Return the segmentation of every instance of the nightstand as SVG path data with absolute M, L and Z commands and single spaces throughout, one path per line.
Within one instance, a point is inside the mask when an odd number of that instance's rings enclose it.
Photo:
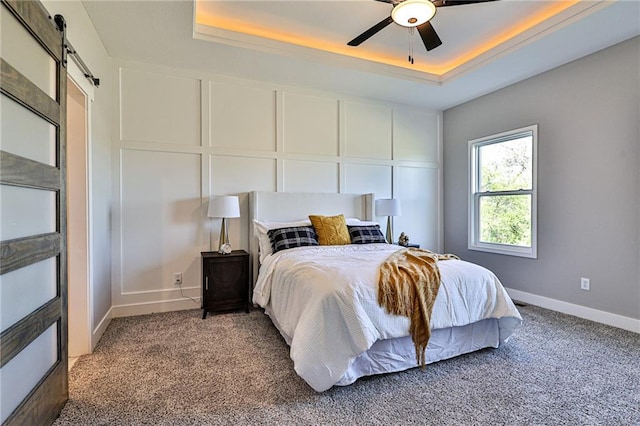
M 242 309 L 249 313 L 249 253 L 243 250 L 235 250 L 228 254 L 221 254 L 217 252 L 201 252 L 202 258 L 202 299 L 203 319 L 207 317 L 207 312 L 218 313 Z
M 408 248 L 420 248 L 420 245 L 418 244 L 409 243 L 408 245 L 404 246 L 397 243 L 396 245 L 400 245 L 401 247 Z

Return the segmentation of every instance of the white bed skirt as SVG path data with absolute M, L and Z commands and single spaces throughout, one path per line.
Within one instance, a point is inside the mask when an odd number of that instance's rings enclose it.
M 432 330 L 430 339 L 425 354 L 427 364 L 490 347 L 497 348 L 500 344 L 499 319 L 491 319 L 483 320 L 464 326 Z M 410 336 L 399 338 L 376 341 L 369 350 L 355 358 L 345 373 L 335 385 L 342 386 L 354 383 L 358 378 L 371 375 L 402 371 L 417 367 L 415 347 Z M 268 305 L 264 311 L 270 318 L 289 346 L 292 338 L 283 332 Z

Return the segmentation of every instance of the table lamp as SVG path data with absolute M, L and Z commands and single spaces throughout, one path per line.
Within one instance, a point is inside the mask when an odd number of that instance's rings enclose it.
M 388 243 L 393 244 L 392 216 L 399 216 L 401 212 L 400 200 L 396 199 L 379 199 L 375 201 L 375 211 L 377 216 L 387 216 L 387 223 L 386 238 Z
M 222 222 L 221 226 L 218 253 L 223 254 L 227 254 L 231 253 L 231 246 L 229 242 L 227 223 L 226 219 L 240 217 L 239 200 L 237 196 L 215 196 L 210 198 L 208 209 L 208 217 L 213 218 L 222 218 Z

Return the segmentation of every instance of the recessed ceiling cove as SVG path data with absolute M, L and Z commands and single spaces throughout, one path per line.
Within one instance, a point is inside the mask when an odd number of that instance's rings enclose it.
M 397 9 L 405 3 L 423 3 L 431 0 L 367 0 L 345 1 L 324 0 L 306 1 L 243 1 L 195 0 L 194 37 L 203 40 L 343 66 L 389 76 L 440 84 L 447 82 L 527 45 L 606 6 L 610 2 L 570 0 L 542 1 L 503 0 L 495 1 L 453 1 L 433 0 L 436 13 L 425 22 L 418 15 L 405 17 L 406 23 L 398 23 L 392 15 L 404 16 L 407 12 Z

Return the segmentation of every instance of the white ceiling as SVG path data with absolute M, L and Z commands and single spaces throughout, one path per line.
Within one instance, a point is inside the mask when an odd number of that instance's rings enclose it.
M 392 24 L 357 48 L 347 47 L 345 43 L 389 15 L 392 5 L 372 0 L 341 1 L 327 0 L 299 1 L 209 1 L 197 0 L 197 18 L 193 1 L 120 1 L 84 0 L 84 5 L 109 54 L 113 57 L 277 83 L 338 92 L 443 110 L 571 61 L 640 34 L 640 0 L 580 1 L 503 0 L 481 4 L 439 8 L 432 22 L 444 44 L 427 53 L 418 36 L 413 39 L 415 63 L 411 65 L 406 60 L 410 44 L 408 30 Z M 564 10 L 549 16 L 553 8 Z

